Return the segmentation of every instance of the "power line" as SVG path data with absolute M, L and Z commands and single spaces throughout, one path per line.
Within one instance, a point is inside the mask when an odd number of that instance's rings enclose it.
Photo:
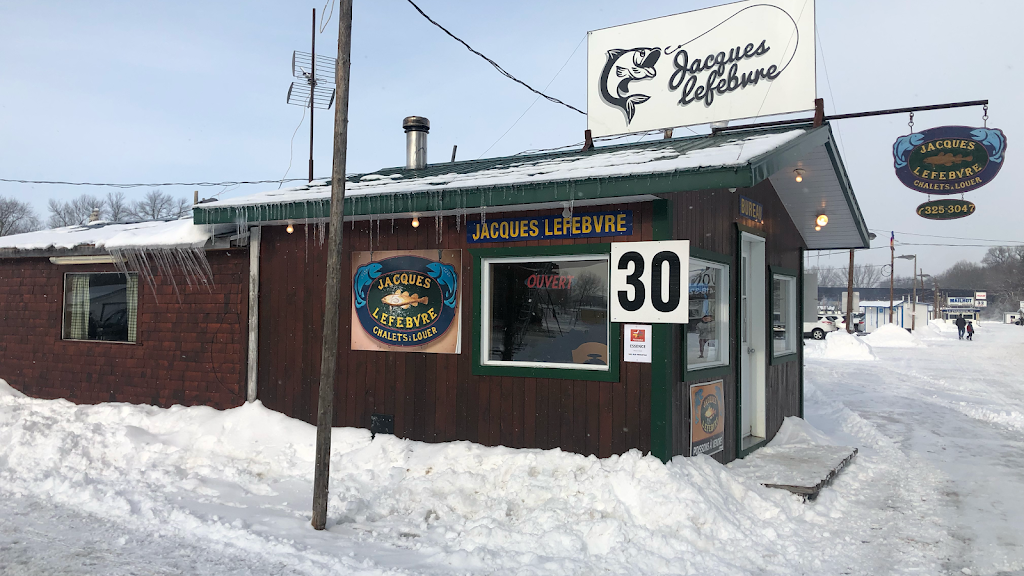
M 0 178 L 0 182 L 23 184 L 82 186 L 108 187 L 129 189 L 130 188 L 172 186 L 215 187 L 278 183 L 300 181 L 307 182 L 307 178 L 276 179 L 270 180 L 238 181 L 210 182 L 173 182 L 151 183 L 108 183 L 53 181 L 10 179 Z
M 490 64 L 503 75 L 533 92 L 554 103 L 560 104 L 572 110 L 585 115 L 586 113 L 579 109 L 556 98 L 547 95 L 537 90 L 510 74 L 494 61 L 470 46 L 464 41 L 445 28 L 440 24 L 431 18 L 416 4 L 411 0 L 407 0 L 424 18 L 464 46 L 471 52 L 479 56 Z
M 872 229 L 870 230 L 882 232 L 886 231 L 895 232 L 906 235 L 936 238 L 947 239 L 969 240 L 974 241 L 997 242 L 1018 243 L 1024 243 L 1022 240 L 1002 240 L 988 239 L 972 238 L 924 234 L 903 232 L 878 229 Z
M 508 134 L 539 100 L 541 96 L 539 94 L 532 103 L 501 136 L 478 157 L 479 160 L 482 157 Z M 545 91 L 554 81 L 573 57 L 587 37 L 586 34 L 577 45 L 569 57 L 544 88 Z

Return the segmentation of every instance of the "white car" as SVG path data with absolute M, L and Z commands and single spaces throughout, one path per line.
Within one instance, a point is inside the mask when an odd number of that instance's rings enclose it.
M 836 323 L 825 318 L 819 318 L 818 322 L 804 322 L 803 332 L 805 337 L 809 337 L 816 340 L 824 340 L 827 333 L 837 330 Z

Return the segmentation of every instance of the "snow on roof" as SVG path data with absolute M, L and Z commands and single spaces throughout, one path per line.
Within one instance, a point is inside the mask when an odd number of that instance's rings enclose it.
M 549 154 L 499 159 L 486 168 L 466 171 L 466 163 L 451 164 L 452 169 L 446 169 L 446 165 L 430 165 L 425 176 L 422 171 L 386 170 L 369 174 L 349 176 L 346 183 L 346 195 L 350 196 L 493 187 L 621 176 L 666 173 L 704 168 L 740 166 L 789 142 L 805 133 L 804 128 L 783 132 L 722 139 L 715 144 L 681 149 L 672 145 L 633 147 L 590 154 Z M 206 208 L 286 203 L 329 199 L 331 191 L 329 180 L 320 180 L 306 186 L 265 192 L 218 201 L 200 206 Z M 711 141 L 694 139 L 680 141 L 705 143 Z
M 94 222 L 87 225 L 78 225 L 0 237 L 0 249 L 17 249 L 21 250 L 42 249 L 68 249 L 80 246 L 92 246 L 109 250 L 129 248 L 172 248 L 203 247 L 216 231 L 213 225 L 195 225 L 190 217 L 173 221 L 153 221 L 125 224 Z
M 891 303 L 887 300 L 882 301 L 860 301 L 860 307 L 877 307 L 888 308 Z M 893 302 L 895 306 L 899 306 L 905 303 L 901 300 L 897 300 Z

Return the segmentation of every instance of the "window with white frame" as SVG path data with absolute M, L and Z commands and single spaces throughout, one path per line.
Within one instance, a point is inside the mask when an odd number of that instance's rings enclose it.
M 609 365 L 609 346 L 609 267 L 607 255 L 571 255 L 563 256 L 494 258 L 482 260 L 481 284 L 481 362 L 486 365 L 561 368 L 608 371 Z
M 729 365 L 729 294 L 728 265 L 714 262 L 691 258 L 689 266 L 689 321 L 687 325 L 686 351 L 687 369 L 692 370 Z
M 772 276 L 772 348 L 774 356 L 778 356 L 795 353 L 797 340 L 796 309 L 796 278 L 777 274 Z
M 137 322 L 138 276 L 134 273 L 66 273 L 65 280 L 63 322 L 63 339 L 122 342 L 136 343 Z

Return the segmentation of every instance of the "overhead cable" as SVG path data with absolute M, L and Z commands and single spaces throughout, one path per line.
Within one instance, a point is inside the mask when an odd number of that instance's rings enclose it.
M 151 183 L 105 183 L 32 180 L 10 179 L 0 178 L 0 182 L 24 184 L 55 185 L 104 187 L 123 188 L 158 187 L 165 186 L 219 187 L 258 184 L 271 184 L 300 181 L 307 182 L 307 178 L 276 179 L 270 180 L 238 181 L 212 182 L 173 182 Z
M 491 59 L 473 48 L 464 41 L 445 28 L 426 14 L 418 5 L 411 0 L 407 0 L 422 16 L 449 36 L 465 46 L 469 51 L 485 60 L 503 75 L 526 88 L 536 94 L 543 97 L 549 101 L 562 105 L 572 110 L 585 115 L 586 113 L 579 109 L 558 99 L 543 93 L 539 91 L 522 81 L 512 75 Z

